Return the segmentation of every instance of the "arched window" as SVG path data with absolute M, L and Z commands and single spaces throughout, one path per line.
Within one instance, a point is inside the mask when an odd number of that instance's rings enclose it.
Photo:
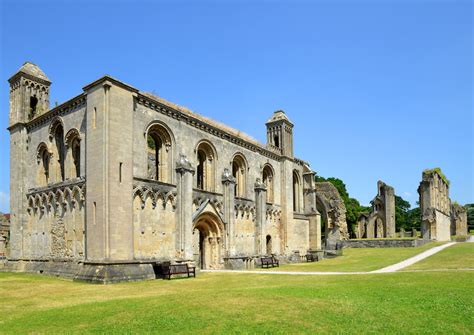
M 49 181 L 50 161 L 50 153 L 45 143 L 41 143 L 38 148 L 37 151 L 37 164 L 38 162 L 37 184 L 39 187 L 43 187 L 48 185 Z
M 164 127 L 158 124 L 155 124 L 148 129 L 147 136 L 147 151 L 148 173 L 148 178 L 161 182 L 172 183 L 172 171 L 171 173 L 172 165 L 172 143 L 170 134 Z
M 34 117 L 35 116 L 38 102 L 38 99 L 35 93 L 35 95 L 30 97 L 30 118 Z
M 65 139 L 67 151 L 66 156 L 66 178 L 69 179 L 79 178 L 81 174 L 80 166 L 81 156 L 81 149 L 80 144 L 81 140 L 79 132 L 77 129 L 73 128 L 67 132 Z
M 238 154 L 233 157 L 234 158 L 232 162 L 232 174 L 236 180 L 235 191 L 235 197 L 246 197 L 246 179 L 247 165 L 245 159 L 242 155 Z
M 273 203 L 274 201 L 274 184 L 273 186 L 274 180 L 273 171 L 271 167 L 272 166 L 266 165 L 265 166 L 263 170 L 262 177 L 263 182 L 265 185 L 267 190 L 266 193 L 267 197 L 266 202 L 269 203 Z
M 51 172 L 52 182 L 60 182 L 65 180 L 65 156 L 64 133 L 64 129 L 63 124 L 60 118 L 56 118 L 51 124 L 50 129 L 50 139 L 53 145 L 52 156 L 51 168 Z
M 200 142 L 196 149 L 197 160 L 196 183 L 196 188 L 203 190 L 213 192 L 215 191 L 215 159 L 216 155 L 215 151 L 213 147 L 210 143 L 206 142 Z
M 301 210 L 301 205 L 300 207 L 301 199 L 301 185 L 299 176 L 296 170 L 293 173 L 293 211 L 296 212 L 300 212 Z
M 77 178 L 81 177 L 80 176 L 80 143 L 79 139 L 75 138 L 72 144 L 72 158 L 74 170 L 73 168 L 74 175 L 73 176 Z

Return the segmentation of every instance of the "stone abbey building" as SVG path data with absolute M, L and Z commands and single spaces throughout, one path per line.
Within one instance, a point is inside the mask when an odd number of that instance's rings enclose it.
M 107 76 L 101 78 L 84 87 L 83 92 L 66 102 L 51 109 L 49 105 L 50 80 L 36 65 L 26 62 L 10 80 L 10 110 L 9 129 L 11 136 L 11 226 L 9 267 L 19 271 L 35 271 L 66 276 L 81 280 L 108 282 L 154 278 L 153 266 L 163 261 L 192 262 L 205 269 L 252 267 L 257 256 L 273 254 L 290 259 L 321 248 L 321 215 L 324 223 L 325 246 L 331 248 L 338 240 L 347 238 L 344 206 L 334 187 L 328 183 L 314 183 L 314 174 L 308 164 L 293 156 L 293 125 L 283 111 L 276 111 L 266 123 L 267 143 L 263 145 L 242 133 Z

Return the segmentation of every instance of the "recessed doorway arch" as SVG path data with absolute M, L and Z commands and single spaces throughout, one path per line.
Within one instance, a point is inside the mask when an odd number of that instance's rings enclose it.
M 193 244 L 195 260 L 201 269 L 218 269 L 222 267 L 222 254 L 224 241 L 223 240 L 223 226 L 222 221 L 216 214 L 209 212 L 204 212 L 195 219 L 193 227 Z

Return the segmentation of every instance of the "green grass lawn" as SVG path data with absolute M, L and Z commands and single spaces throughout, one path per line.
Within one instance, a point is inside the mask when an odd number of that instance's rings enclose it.
M 0 273 L 0 334 L 103 333 L 201 333 L 210 334 L 249 333 L 294 333 L 320 334 L 329 333 L 426 334 L 474 334 L 474 271 L 445 270 L 454 267 L 472 266 L 472 244 L 463 243 L 448 248 L 424 261 L 430 260 L 431 264 L 427 269 L 439 269 L 443 271 L 414 272 L 356 275 L 324 275 L 320 276 L 235 273 L 200 273 L 197 278 L 100 285 L 73 282 L 45 276 L 26 274 Z M 367 255 L 368 249 L 351 249 L 346 255 L 346 269 L 354 269 L 354 259 Z M 408 250 L 406 249 L 376 249 L 392 261 Z M 383 262 L 369 252 L 367 262 L 376 261 L 378 269 Z M 403 255 L 408 257 L 431 246 L 423 246 Z M 343 257 L 327 261 L 338 262 L 337 269 L 344 268 Z M 458 263 L 458 259 L 468 259 L 468 263 Z
M 431 256 L 403 270 L 429 270 L 452 269 L 474 269 L 474 243 L 458 243 Z
M 277 268 L 271 268 L 270 271 L 281 271 L 328 272 L 363 272 L 372 271 L 397 263 L 431 248 L 444 243 L 432 242 L 419 247 L 403 248 L 349 248 L 343 250 L 343 256 L 330 259 L 324 259 L 318 262 L 300 263 L 283 265 Z M 261 271 L 268 271 L 266 268 Z
M 0 332 L 6 334 L 37 333 L 144 333 L 148 332 L 165 333 L 309 333 L 352 333 L 411 334 L 430 333 L 474 333 L 474 327 L 474 273 L 466 272 L 412 272 L 387 274 L 324 276 L 305 276 L 211 273 L 201 274 L 195 279 L 160 280 L 134 283 L 115 284 L 106 286 L 78 283 L 34 275 L 0 273 L 0 295 L 1 299 Z

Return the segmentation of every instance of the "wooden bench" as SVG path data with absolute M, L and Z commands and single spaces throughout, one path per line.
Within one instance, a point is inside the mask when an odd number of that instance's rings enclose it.
M 166 263 L 162 264 L 162 270 L 163 278 L 164 280 L 167 276 L 169 281 L 170 280 L 172 275 L 179 274 L 187 274 L 189 279 L 192 273 L 193 277 L 196 277 L 195 271 L 195 267 L 190 266 L 187 264 L 172 264 Z
M 309 253 L 305 255 L 307 262 L 313 262 L 318 261 L 317 255 Z
M 279 267 L 279 260 L 273 257 L 261 257 L 261 264 L 262 268 L 277 267 Z

